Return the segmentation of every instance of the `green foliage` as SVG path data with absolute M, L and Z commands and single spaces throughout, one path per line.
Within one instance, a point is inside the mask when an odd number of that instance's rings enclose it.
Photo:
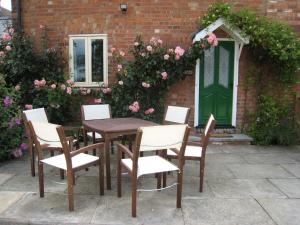
M 230 5 L 225 3 L 217 3 L 209 8 L 208 13 L 200 22 L 202 25 L 207 26 L 216 20 L 221 17 L 226 19 L 233 25 L 241 29 L 246 36 L 247 34 L 250 38 L 249 48 L 255 57 L 254 57 L 261 66 L 270 65 L 271 62 L 273 69 L 273 73 L 278 74 L 282 81 L 287 82 L 295 81 L 296 70 L 300 67 L 300 42 L 297 36 L 288 25 L 265 17 L 256 15 L 255 13 L 249 10 L 244 10 L 237 12 L 233 12 Z
M 14 88 L 10 88 L 5 85 L 4 79 L 2 75 L 0 75 L 0 131 L 1 129 L 0 136 L 0 161 L 9 159 L 14 151 L 21 151 L 20 148 L 23 132 L 23 127 L 21 124 L 21 113 L 19 105 L 20 95 Z
M 200 42 L 196 42 L 189 48 L 185 50 L 178 46 L 175 49 L 162 45 L 162 40 L 156 38 L 152 38 L 149 43 L 144 43 L 139 35 L 136 39 L 134 45 L 130 51 L 133 56 L 131 60 L 125 60 L 123 56 L 126 54 L 122 51 L 118 52 L 113 48 L 113 54 L 116 66 L 118 70 L 117 75 L 118 83 L 112 86 L 112 91 L 103 96 L 106 102 L 111 103 L 114 116 L 121 117 L 126 117 L 131 116 L 161 122 L 164 109 L 165 96 L 171 85 L 183 79 L 187 76 L 187 71 L 193 69 L 196 61 L 204 51 L 202 50 L 209 48 L 211 44 L 216 44 L 216 36 L 210 33 L 210 39 L 205 39 Z
M 255 121 L 252 125 L 250 129 L 250 133 L 254 139 L 256 144 L 267 145 L 274 144 L 285 145 L 294 144 L 297 140 L 296 124 L 294 118 L 292 107 L 287 100 L 283 105 L 283 102 L 280 103 L 272 97 L 263 95 L 259 97 L 258 108 L 255 115 Z

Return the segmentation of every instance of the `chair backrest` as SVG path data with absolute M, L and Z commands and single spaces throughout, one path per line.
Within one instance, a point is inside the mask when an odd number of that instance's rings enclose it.
M 26 120 L 29 121 L 35 121 L 39 122 L 48 123 L 48 120 L 47 115 L 44 108 L 39 108 L 35 109 L 27 110 L 23 111 L 23 114 Z
M 83 105 L 81 106 L 81 110 L 82 120 L 89 120 L 102 119 L 106 119 L 111 118 L 111 113 L 110 106 L 107 104 L 97 104 L 93 105 Z
M 188 122 L 189 115 L 190 111 L 190 108 L 185 107 L 173 106 L 168 106 L 166 110 L 164 120 L 164 124 L 187 124 Z
M 216 121 L 213 115 L 211 114 L 207 123 L 205 127 L 204 132 L 202 135 L 201 144 L 203 151 L 205 152 L 207 146 L 209 141 L 209 139 L 214 128 L 216 124 Z

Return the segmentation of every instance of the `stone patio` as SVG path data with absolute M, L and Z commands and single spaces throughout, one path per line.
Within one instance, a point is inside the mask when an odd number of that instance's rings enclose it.
M 204 193 L 198 193 L 198 163 L 187 161 L 185 165 L 182 209 L 176 209 L 176 188 L 158 192 L 140 192 L 138 198 L 138 218 L 131 218 L 130 205 L 131 201 L 130 188 L 130 179 L 125 175 L 123 181 L 123 198 L 116 198 L 116 180 L 115 163 L 113 163 L 113 176 L 112 184 L 113 190 L 109 191 L 105 190 L 105 195 L 100 197 L 96 168 L 76 174 L 75 199 L 75 212 L 68 212 L 65 180 L 60 180 L 58 170 L 46 166 L 45 173 L 45 198 L 39 198 L 38 189 L 38 177 L 30 177 L 28 157 L 0 164 L 0 224 L 109 224 L 113 225 L 122 224 L 127 225 L 131 224 L 144 225 L 148 224 L 179 225 L 300 225 L 300 146 L 284 147 L 265 147 L 246 145 L 210 145 L 207 155 Z M 155 188 L 156 182 L 155 177 L 150 176 L 140 179 L 139 188 Z M 168 183 L 174 182 L 175 178 L 172 174 L 168 176 Z

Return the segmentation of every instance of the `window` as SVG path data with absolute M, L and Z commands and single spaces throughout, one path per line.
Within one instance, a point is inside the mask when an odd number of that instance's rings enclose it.
M 107 34 L 94 34 L 92 35 L 70 35 L 69 44 L 70 57 L 69 62 L 70 67 L 71 79 L 75 82 L 76 86 L 97 86 L 101 83 L 107 83 L 108 70 L 107 59 Z

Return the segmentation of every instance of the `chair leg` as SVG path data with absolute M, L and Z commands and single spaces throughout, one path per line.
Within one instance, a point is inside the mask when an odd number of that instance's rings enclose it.
M 29 155 L 31 167 L 31 173 L 32 177 L 35 177 L 35 155 L 34 150 L 32 145 L 30 145 L 29 150 Z
M 136 177 L 132 177 L 132 217 L 136 217 L 137 205 L 137 179 Z
M 69 171 L 67 171 L 67 175 L 68 191 L 68 197 L 69 207 L 69 211 L 74 211 L 74 198 L 73 183 L 74 182 L 73 179 L 73 173 L 72 173 Z
M 62 169 L 60 169 L 60 179 L 62 179 L 63 181 L 64 177 L 64 170 Z
M 122 175 L 121 158 L 123 158 L 123 154 L 119 151 L 116 153 L 118 154 L 117 159 L 117 190 L 118 188 L 117 193 L 118 197 L 121 197 L 122 195 L 122 177 L 121 177 Z
M 203 192 L 204 175 L 204 171 L 205 165 L 204 160 L 200 160 L 200 185 L 199 192 Z
M 53 157 L 54 155 L 54 151 L 52 150 L 50 150 L 50 156 Z
M 39 186 L 40 196 L 42 199 L 44 196 L 44 178 L 43 167 L 43 163 L 39 162 L 38 165 L 39 182 Z
M 157 173 L 157 189 L 160 189 L 161 187 L 161 173 Z
M 113 141 L 111 141 L 111 154 L 114 154 L 114 147 L 113 149 L 114 145 L 113 147 Z
M 167 178 L 167 174 L 165 171 L 163 174 L 163 188 L 167 187 L 166 186 Z
M 99 179 L 100 191 L 100 195 L 104 195 L 104 169 L 103 160 L 100 160 L 99 165 Z M 102 155 L 99 157 L 103 157 Z
M 177 183 L 178 181 L 177 188 L 177 205 L 176 203 L 177 208 L 181 208 L 181 204 L 182 192 L 182 172 L 178 172 L 178 179 Z

